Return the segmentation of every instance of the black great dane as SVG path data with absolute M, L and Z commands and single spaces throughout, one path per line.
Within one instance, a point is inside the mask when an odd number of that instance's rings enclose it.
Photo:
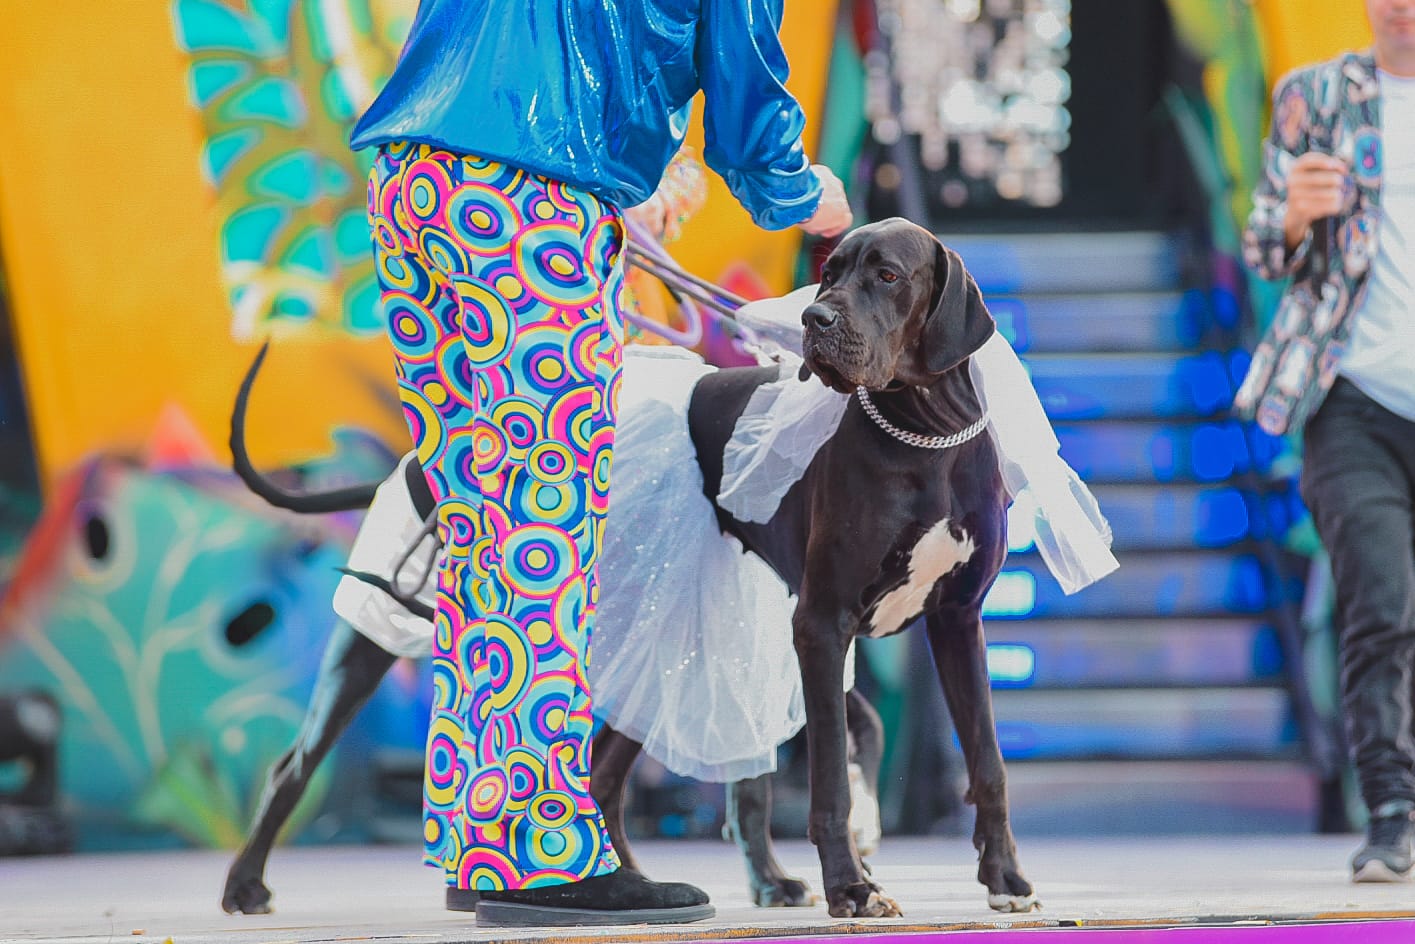
M 968 369 L 968 358 L 995 332 L 995 324 L 961 259 L 926 230 L 900 218 L 853 230 L 825 261 L 819 294 L 803 314 L 803 375 L 808 371 L 836 391 L 854 394 L 837 429 L 764 525 L 740 521 L 718 508 L 720 525 L 768 563 L 798 597 L 792 628 L 805 693 L 810 769 L 809 834 L 821 861 L 826 900 L 831 916 L 895 916 L 900 910 L 867 875 L 848 828 L 847 725 L 842 680 L 847 649 L 854 636 L 888 637 L 923 616 L 931 650 L 967 763 L 970 799 L 976 806 L 974 841 L 990 906 L 1001 911 L 1029 911 L 1037 905 L 1031 884 L 1022 876 L 1009 823 L 1004 767 L 994 726 L 980 607 L 1006 556 L 1006 495 L 993 442 L 986 434 L 940 449 L 948 436 L 961 439 L 985 421 Z M 723 449 L 755 388 L 776 375 L 772 369 L 722 370 L 699 381 L 690 404 L 690 427 L 709 498 L 715 498 L 721 478 Z
M 862 227 L 846 237 L 826 261 L 818 296 L 804 313 L 802 382 L 810 375 L 852 397 L 838 426 L 766 523 L 740 521 L 716 504 L 725 447 L 756 388 L 779 378 L 778 368 L 735 368 L 706 375 L 693 389 L 688 423 L 707 495 L 717 509 L 719 525 L 767 563 L 799 598 L 792 625 L 806 701 L 811 795 L 809 834 L 820 855 L 828 912 L 837 917 L 896 916 L 901 910 L 868 876 L 849 827 L 850 793 L 847 770 L 853 740 L 871 782 L 877 776 L 880 736 L 877 717 L 866 703 L 842 690 L 846 653 L 854 636 L 891 636 L 923 617 L 937 669 L 968 765 L 970 799 L 977 811 L 974 839 L 991 908 L 1025 912 L 1037 906 L 1031 884 L 1022 876 L 1008 819 L 1005 773 L 994 727 L 980 607 L 1006 556 L 1006 496 L 992 439 L 978 433 L 986 423 L 970 377 L 967 360 L 996 330 L 979 290 L 957 255 L 919 226 L 897 218 Z M 344 627 L 351 640 L 332 642 L 329 679 L 322 671 L 307 721 L 319 721 L 275 766 L 250 839 L 233 864 L 222 901 L 227 910 L 268 911 L 269 893 L 260 880 L 276 826 L 287 816 L 313 767 L 394 660 L 391 655 Z M 765 777 L 729 787 L 729 826 L 745 851 L 758 903 L 801 904 L 810 900 L 804 884 L 784 875 L 771 852 L 766 822 L 769 799 Z M 640 744 L 607 729 L 594 743 L 592 791 L 604 811 L 613 842 L 628 865 L 634 861 L 623 833 L 621 797 Z M 240 474 L 269 500 L 300 510 L 330 510 L 368 502 L 371 490 L 306 507 L 258 479 L 238 438 L 250 376 L 233 419 L 233 446 Z

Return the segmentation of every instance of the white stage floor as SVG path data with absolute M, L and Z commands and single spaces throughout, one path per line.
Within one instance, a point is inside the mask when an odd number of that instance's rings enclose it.
M 0 941 L 232 944 L 366 940 L 428 944 L 506 940 L 677 941 L 858 935 L 894 931 L 928 941 L 976 929 L 1144 926 L 1237 927 L 1297 921 L 1415 919 L 1415 886 L 1354 886 L 1346 864 L 1360 837 L 1326 837 L 1019 840 L 1021 861 L 1045 908 L 1035 915 L 1000 916 L 987 909 L 983 888 L 974 881 L 974 854 L 965 839 L 888 838 L 872 860 L 875 876 L 904 909 L 905 918 L 867 922 L 831 920 L 822 907 L 768 911 L 750 906 L 736 848 L 722 841 L 640 841 L 635 848 L 648 874 L 659 879 L 693 881 L 708 890 L 719 913 L 708 923 L 660 928 L 576 929 L 548 932 L 478 929 L 472 916 L 445 912 L 437 874 L 419 864 L 419 850 L 413 847 L 328 846 L 276 850 L 269 873 L 276 912 L 266 916 L 227 916 L 217 905 L 229 855 L 217 851 L 97 855 L 0 860 Z M 785 865 L 820 889 L 814 849 L 801 840 L 778 844 Z M 1319 940 L 1385 941 L 1405 921 L 1348 928 L 1358 936 Z M 994 931 L 982 936 L 997 943 L 1015 936 Z

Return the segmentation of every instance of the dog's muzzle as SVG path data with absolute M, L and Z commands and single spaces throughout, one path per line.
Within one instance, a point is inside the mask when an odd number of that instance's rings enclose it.
M 805 369 L 814 374 L 827 386 L 841 393 L 851 393 L 858 385 L 878 390 L 892 379 L 886 363 L 871 348 L 870 341 L 850 324 L 850 320 L 828 306 L 812 305 L 803 312 L 802 350 Z

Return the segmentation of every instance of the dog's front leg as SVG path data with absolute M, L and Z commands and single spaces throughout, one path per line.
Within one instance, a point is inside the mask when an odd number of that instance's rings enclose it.
M 829 913 L 835 917 L 890 917 L 902 914 L 895 902 L 883 895 L 880 888 L 866 878 L 849 826 L 850 799 L 847 764 L 848 743 L 843 673 L 850 632 L 841 622 L 839 609 L 824 615 L 812 612 L 803 599 L 793 619 L 794 640 L 801 671 L 807 720 L 810 784 L 809 838 L 817 846 Z
M 1022 875 L 1009 822 L 1005 770 L 996 735 L 980 610 L 973 608 L 928 614 L 926 621 L 927 632 L 936 667 L 968 767 L 969 781 L 968 799 L 976 805 L 976 818 L 973 842 L 980 855 L 978 878 L 987 888 L 990 908 L 1006 912 L 1027 912 L 1039 907 L 1032 886 Z

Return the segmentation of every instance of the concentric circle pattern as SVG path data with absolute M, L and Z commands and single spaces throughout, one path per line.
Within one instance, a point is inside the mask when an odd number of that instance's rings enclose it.
M 433 659 L 433 715 L 427 750 L 424 829 L 426 860 L 444 870 L 447 883 L 466 888 L 497 889 L 552 884 L 612 871 L 620 865 L 589 789 L 590 698 L 583 680 L 598 592 L 595 567 L 609 495 L 622 330 L 619 301 L 623 228 L 618 212 L 586 192 L 491 161 L 414 144 L 395 144 L 380 152 L 370 176 L 369 214 L 388 331 L 397 355 L 400 393 L 417 452 L 439 504 L 439 531 L 446 548 L 439 572 Z

